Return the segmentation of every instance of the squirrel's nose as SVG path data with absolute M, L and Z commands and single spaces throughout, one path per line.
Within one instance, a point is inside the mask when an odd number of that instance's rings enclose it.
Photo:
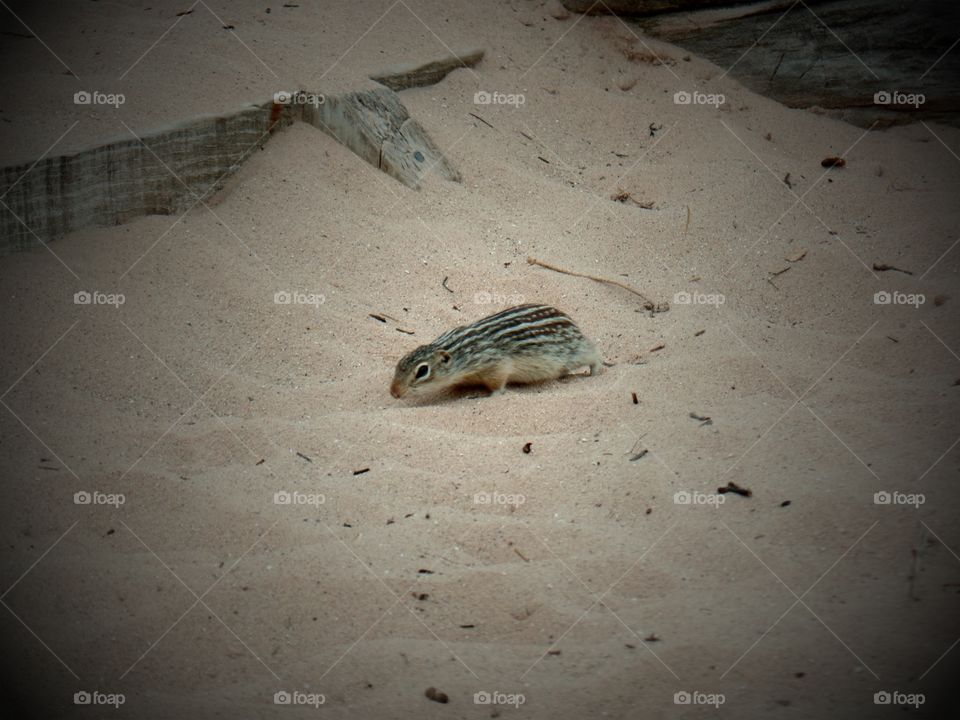
M 402 394 L 398 386 L 391 384 L 390 393 L 393 397 L 398 399 L 402 397 Z

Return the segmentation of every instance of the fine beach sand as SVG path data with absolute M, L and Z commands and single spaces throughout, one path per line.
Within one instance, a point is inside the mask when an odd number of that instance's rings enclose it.
M 557 718 L 778 717 L 886 717 L 875 692 L 924 693 L 920 715 L 947 717 L 955 706 L 960 568 L 957 384 L 960 372 L 959 130 L 922 124 L 871 132 L 755 95 L 706 60 L 649 40 L 669 65 L 629 61 L 630 29 L 614 17 L 563 17 L 558 5 L 430 3 L 265 7 L 251 3 L 211 7 L 242 44 L 200 3 L 119 84 L 116 80 L 190 5 L 144 9 L 92 2 L 48 18 L 21 13 L 31 29 L 90 86 L 127 94 L 117 116 L 137 132 L 270 97 L 278 88 L 342 89 L 388 64 L 431 59 L 450 47 L 484 47 L 484 61 L 400 98 L 464 177 L 460 185 L 430 177 L 420 192 L 404 187 L 313 127 L 295 123 L 255 153 L 204 208 L 76 232 L 34 251 L 4 257 L 0 429 L 4 490 L 2 586 L 3 696 L 12 717 L 92 717 L 96 710 L 73 705 L 75 692 L 123 693 L 125 704 L 107 717 Z M 393 400 L 387 389 L 398 358 L 443 331 L 520 302 L 550 303 L 569 313 L 610 364 L 600 375 L 508 390 L 505 395 Z M 37 158 L 77 119 L 53 156 L 125 132 L 105 109 L 76 109 L 69 99 L 80 86 L 41 45 L 5 41 L 4 56 L 30 69 L 4 80 L 8 99 L 39 88 L 27 114 L 0 125 L 4 164 Z M 636 294 L 527 264 L 527 257 L 627 283 L 672 308 L 652 316 Z M 721 108 L 674 104 L 674 92 L 698 89 L 726 96 Z M 73 304 L 80 290 L 123 294 L 120 307 Z M 323 707 L 276 705 L 279 691 L 323 694 Z M 478 90 L 524 95 L 521 106 L 474 104 Z M 722 695 L 721 708 L 676 705 L 677 692 Z M 124 495 L 121 507 L 74 504 L 82 491 Z M 920 306 L 875 303 L 881 291 L 924 297 Z M 276 304 L 278 291 L 321 296 L 318 304 Z M 923 500 L 920 506 L 874 503 L 879 491 Z M 683 505 L 677 492 L 724 502 Z M 499 706 L 474 703 L 482 692 L 501 693 Z M 753 494 L 715 494 L 731 480 Z M 820 167 L 832 154 L 846 157 L 845 168 Z M 297 504 L 275 504 L 275 493 L 297 493 Z M 447 695 L 446 705 L 424 697 L 429 686 Z

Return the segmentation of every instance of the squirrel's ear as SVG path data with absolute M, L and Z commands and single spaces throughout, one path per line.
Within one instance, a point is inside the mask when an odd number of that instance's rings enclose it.
M 438 356 L 441 362 L 445 364 L 451 359 L 451 355 L 447 351 L 441 350 L 438 352 Z

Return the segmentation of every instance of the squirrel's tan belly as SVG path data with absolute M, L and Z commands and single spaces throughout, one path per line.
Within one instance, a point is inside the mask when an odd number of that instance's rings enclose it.
M 509 365 L 508 382 L 525 383 L 530 383 L 556 379 L 569 373 L 571 369 L 563 359 L 546 356 L 533 357 L 525 356 L 517 356 L 505 359 L 504 364 Z

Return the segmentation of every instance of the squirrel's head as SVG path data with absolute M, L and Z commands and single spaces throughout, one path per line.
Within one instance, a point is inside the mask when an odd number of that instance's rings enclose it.
M 438 390 L 445 387 L 444 379 L 451 376 L 452 357 L 449 352 L 426 344 L 417 348 L 402 358 L 397 365 L 390 390 L 392 396 L 399 399 L 408 393 L 414 393 L 426 387 L 432 390 Z

